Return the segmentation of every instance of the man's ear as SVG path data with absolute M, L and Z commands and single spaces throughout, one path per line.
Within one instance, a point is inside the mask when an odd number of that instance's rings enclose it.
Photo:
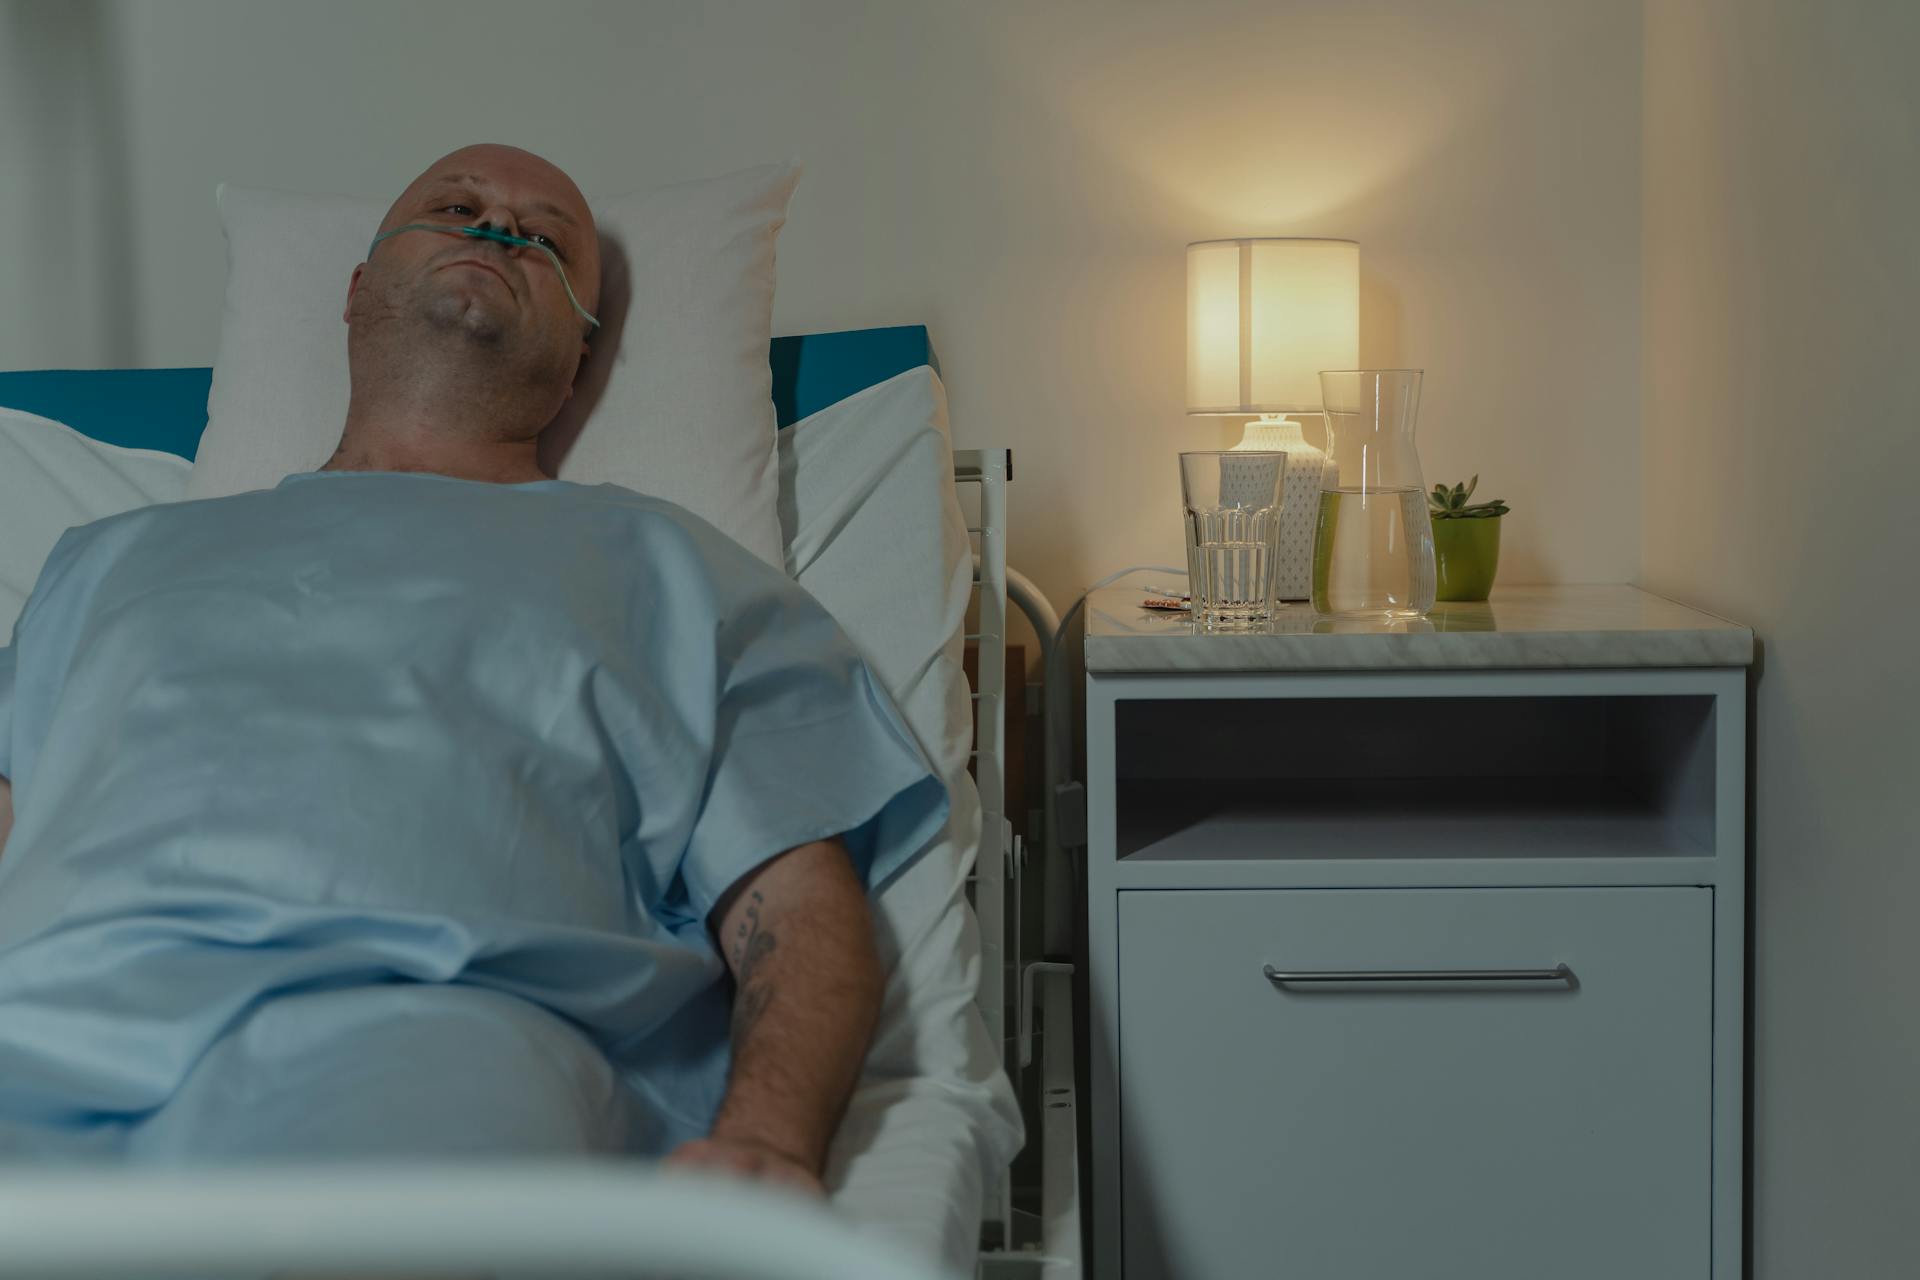
M 563 399 L 570 399 L 574 393 L 580 371 L 580 367 L 584 365 L 591 356 L 591 346 L 583 340 L 581 346 L 580 364 L 576 366 L 575 377 L 567 386 Z
M 345 305 L 342 316 L 343 322 L 350 323 L 351 304 L 360 278 L 366 267 L 364 262 L 355 267 L 351 275 Z

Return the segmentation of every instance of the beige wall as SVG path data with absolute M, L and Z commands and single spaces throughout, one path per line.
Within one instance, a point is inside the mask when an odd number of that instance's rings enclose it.
M 194 364 L 212 359 L 225 264 L 211 196 L 219 180 L 385 195 L 444 149 L 491 138 L 536 148 L 571 170 L 591 196 L 793 155 L 808 165 L 780 252 L 779 331 L 926 321 L 943 358 L 961 442 L 1015 447 L 1014 558 L 1059 598 L 1112 567 L 1177 555 L 1177 448 L 1214 446 L 1238 433 L 1183 413 L 1184 243 L 1234 233 L 1356 237 L 1363 246 L 1365 360 L 1428 368 L 1422 448 L 1432 480 L 1482 473 L 1484 488 L 1513 502 L 1504 580 L 1628 580 L 1638 567 L 1639 8 L 1625 0 L 1216 0 L 1187 4 L 1047 0 L 660 4 L 172 3 L 99 8 L 123 73 L 124 137 L 113 142 L 137 218 L 73 249 L 83 259 L 128 233 L 127 333 L 99 334 L 95 300 L 31 347 L 0 349 L 0 364 Z M 18 329 L 46 287 L 0 296 L 0 315 Z
M 0 0 L 0 229 L 0 369 L 131 363 L 139 318 L 131 302 L 132 248 L 125 230 L 129 194 L 121 86 L 112 64 L 116 43 L 112 15 L 97 4 L 61 4 L 53 0 Z
M 1920 224 L 1920 6 L 1898 0 L 1650 0 L 1646 7 L 1644 583 L 1754 625 L 1764 646 L 1755 710 L 1755 1275 L 1764 1280 L 1913 1276 L 1915 1206 L 1920 1203 L 1920 997 L 1913 944 L 1920 933 L 1920 599 L 1913 480 L 1920 475 L 1920 379 L 1914 372 Z
M 943 353 L 961 441 L 1015 446 L 1015 556 L 1058 598 L 1110 567 L 1174 554 L 1175 448 L 1224 440 L 1227 427 L 1182 417 L 1182 244 L 1231 233 L 1347 235 L 1363 242 L 1365 360 L 1430 370 L 1422 448 L 1432 480 L 1478 472 L 1514 504 L 1503 580 L 1632 580 L 1755 624 L 1765 647 L 1757 701 L 1757 1272 L 1764 1280 L 1901 1274 L 1915 1199 L 1920 1000 L 1908 975 L 1920 887 L 1915 568 L 1905 480 L 1920 474 L 1920 386 L 1909 371 L 1920 285 L 1920 102 L 1912 86 L 1920 7 L 1900 0 L 1646 0 L 1625 0 L 1207 0 L 1203 3 L 798 3 L 631 5 L 74 3 L 0 0 L 0 217 L 24 238 L 0 247 L 0 366 L 206 363 L 213 354 L 224 263 L 211 195 L 218 180 L 386 194 L 442 149 L 483 137 L 535 147 L 605 192 L 796 154 L 809 166 L 781 251 L 780 330 L 926 321 Z

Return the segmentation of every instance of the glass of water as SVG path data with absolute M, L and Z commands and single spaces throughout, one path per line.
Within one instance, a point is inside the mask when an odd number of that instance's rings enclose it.
M 1273 613 L 1281 506 L 1287 456 L 1283 452 L 1233 451 L 1225 452 L 1182 452 L 1180 458 L 1193 618 L 1210 629 L 1239 627 L 1261 621 Z

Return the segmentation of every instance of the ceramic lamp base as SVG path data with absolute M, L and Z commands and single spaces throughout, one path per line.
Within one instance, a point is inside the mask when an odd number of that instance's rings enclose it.
M 1322 477 L 1327 461 L 1325 453 L 1305 440 L 1300 422 L 1287 418 L 1267 416 L 1250 421 L 1234 450 L 1279 451 L 1287 455 L 1279 529 L 1275 598 L 1281 601 L 1304 601 L 1311 597 L 1312 555 Z

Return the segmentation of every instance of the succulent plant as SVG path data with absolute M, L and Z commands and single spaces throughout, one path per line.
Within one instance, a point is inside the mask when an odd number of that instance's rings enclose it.
M 1428 498 L 1430 514 L 1435 519 L 1492 518 L 1506 515 L 1510 509 L 1504 501 L 1499 499 L 1469 505 L 1467 501 L 1477 487 L 1478 479 L 1476 474 L 1469 482 L 1452 486 L 1436 485 Z

